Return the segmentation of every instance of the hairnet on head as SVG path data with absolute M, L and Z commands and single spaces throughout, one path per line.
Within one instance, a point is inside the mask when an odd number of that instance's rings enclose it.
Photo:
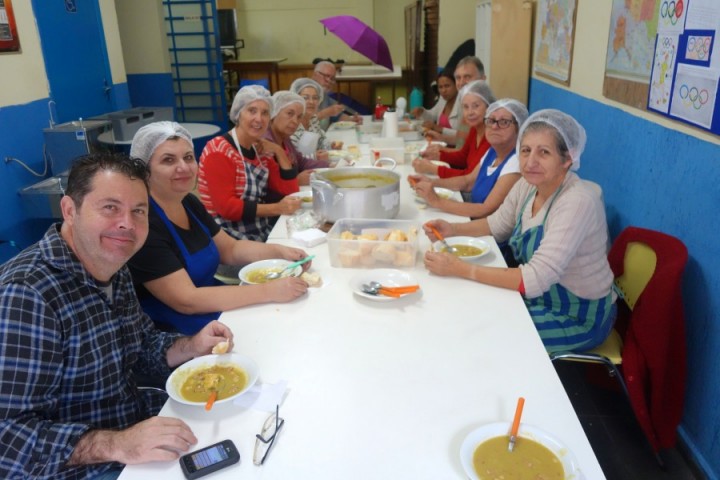
M 587 138 L 585 130 L 572 116 L 558 110 L 552 109 L 545 109 L 534 113 L 529 116 L 519 133 L 518 140 L 518 148 L 526 129 L 533 124 L 541 123 L 549 126 L 556 130 L 564 141 L 567 147 L 572 160 L 571 170 L 578 170 L 580 166 L 580 158 L 585 147 Z
M 311 87 L 315 89 L 319 98 L 318 102 L 322 102 L 324 97 L 324 91 L 322 86 L 316 81 L 311 78 L 303 77 L 305 78 L 299 78 L 292 82 L 290 87 L 290 91 L 299 94 L 303 89 L 307 87 Z
M 176 122 L 166 121 L 158 121 L 142 127 L 134 134 L 130 150 L 130 157 L 138 159 L 148 164 L 155 150 L 160 145 L 170 138 L 178 137 L 187 141 L 191 147 L 193 146 L 191 134 L 186 129 Z
M 235 96 L 230 111 L 230 120 L 236 123 L 241 111 L 249 104 L 257 100 L 262 100 L 266 102 L 271 112 L 273 107 L 271 96 L 269 91 L 263 87 L 258 85 L 249 85 L 240 89 Z
M 281 111 L 290 105 L 296 103 L 301 105 L 304 113 L 305 107 L 305 101 L 303 97 L 294 92 L 285 90 L 275 92 L 272 96 L 273 107 L 271 114 L 271 119 L 275 118 Z
M 491 113 L 502 108 L 511 113 L 517 123 L 519 129 L 528 117 L 528 111 L 524 104 L 514 99 L 508 98 L 503 98 L 496 101 L 489 105 L 484 118 L 488 118 Z
M 469 94 L 475 95 L 481 98 L 488 106 L 496 100 L 488 84 L 483 80 L 475 80 L 462 87 L 458 95 L 458 101 L 462 104 L 464 97 Z

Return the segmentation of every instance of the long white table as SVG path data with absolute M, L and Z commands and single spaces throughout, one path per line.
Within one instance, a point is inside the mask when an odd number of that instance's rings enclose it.
M 361 270 L 330 267 L 326 243 L 306 250 L 316 256 L 311 270 L 322 274 L 324 285 L 292 303 L 260 305 L 223 313 L 221 318 L 235 333 L 235 351 L 252 357 L 259 365 L 261 382 L 273 384 L 286 379 L 289 388 L 279 412 L 286 422 L 264 466 L 256 467 L 252 461 L 255 437 L 269 413 L 228 404 L 216 405 L 211 412 L 169 401 L 160 414 L 185 419 L 200 440 L 197 449 L 230 437 L 242 455 L 241 463 L 212 475 L 216 479 L 446 479 L 465 478 L 458 455 L 464 436 L 482 425 L 499 421 L 511 422 L 518 396 L 527 398 L 522 421 L 550 432 L 573 451 L 587 480 L 605 478 L 587 438 L 518 293 L 458 279 L 437 277 L 426 272 L 419 254 L 416 266 L 408 271 L 420 282 L 422 293 L 391 302 L 380 303 L 353 295 L 348 281 Z M 177 461 L 126 467 L 120 479 L 174 479 L 183 478 Z M 460 220 L 432 209 L 419 209 L 405 180 L 401 185 L 402 206 L 398 218 L 421 222 L 438 217 Z M 505 266 L 494 240 L 492 253 L 476 261 L 489 265 Z M 269 241 L 289 244 L 281 218 Z M 430 242 L 422 235 L 420 250 L 427 250 Z M 411 168 L 403 164 L 396 169 L 405 176 Z

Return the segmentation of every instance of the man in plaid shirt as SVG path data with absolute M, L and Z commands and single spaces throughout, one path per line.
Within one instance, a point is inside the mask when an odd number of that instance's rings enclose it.
M 119 475 L 123 465 L 176 459 L 198 441 L 188 426 L 179 419 L 156 416 L 165 398 L 160 394 L 138 390 L 133 379 L 136 374 L 160 376 L 192 358 L 209 353 L 218 342 L 232 340 L 231 330 L 215 320 L 192 338 L 159 331 L 140 309 L 125 262 L 144 244 L 148 231 L 148 207 L 147 172 L 143 164 L 115 154 L 97 154 L 77 160 L 71 169 L 66 194 L 61 200 L 62 223 L 51 226 L 43 238 L 0 268 L 0 478 L 51 478 L 55 479 L 108 478 Z

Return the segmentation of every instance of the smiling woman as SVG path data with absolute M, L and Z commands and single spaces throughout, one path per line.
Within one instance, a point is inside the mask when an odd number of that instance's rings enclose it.
M 295 278 L 281 279 L 269 285 L 236 286 L 221 285 L 214 277 L 220 262 L 231 265 L 243 265 L 259 259 L 280 258 L 292 261 L 305 257 L 303 250 L 247 240 L 235 240 L 221 229 L 192 192 L 196 183 L 198 167 L 194 156 L 191 136 L 183 127 L 173 122 L 157 122 L 141 128 L 134 137 L 130 155 L 147 162 L 150 173 L 150 232 L 144 246 L 129 262 L 130 267 L 142 307 L 155 322 L 187 334 L 194 333 L 218 316 L 219 312 L 252 304 L 274 301 L 284 302 L 297 298 L 306 292 L 307 286 L 302 280 Z

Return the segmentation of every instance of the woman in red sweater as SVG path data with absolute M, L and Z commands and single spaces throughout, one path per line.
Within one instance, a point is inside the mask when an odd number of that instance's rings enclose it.
M 485 130 L 484 119 L 488 106 L 496 100 L 488 84 L 483 80 L 478 80 L 470 83 L 461 89 L 458 97 L 463 113 L 463 121 L 471 127 L 462 149 L 440 149 L 431 145 L 421 154 L 422 158 L 418 158 L 413 161 L 413 167 L 417 173 L 436 175 L 443 178 L 470 174 L 491 146 L 485 137 Z M 431 161 L 437 159 L 450 165 L 450 167 L 435 164 Z
M 237 125 L 228 132 L 209 141 L 203 150 L 200 161 L 198 190 L 202 201 L 207 210 L 224 229 L 235 238 L 265 241 L 279 215 L 295 213 L 301 206 L 301 199 L 287 195 L 298 191 L 297 170 L 288 157 L 283 148 L 263 137 L 268 128 L 273 104 L 270 93 L 260 86 L 253 85 L 241 88 L 234 99 L 230 112 L 230 119 Z M 282 198 L 273 203 L 269 198 Z

